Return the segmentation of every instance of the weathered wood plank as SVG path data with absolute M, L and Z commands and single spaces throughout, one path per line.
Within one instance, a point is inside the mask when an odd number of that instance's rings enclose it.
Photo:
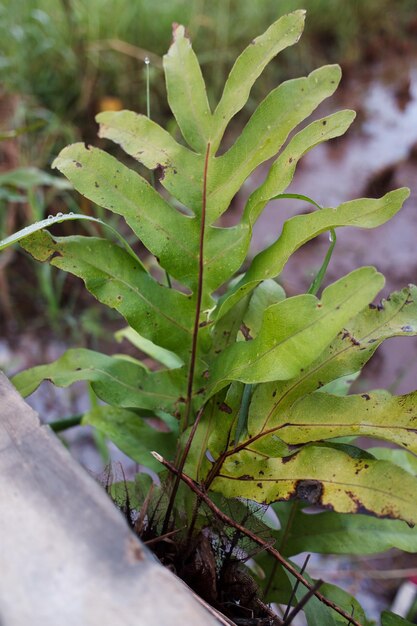
M 212 626 L 219 623 L 198 604 L 185 586 L 169 572 L 157 563 L 150 553 L 131 532 L 124 520 L 100 487 L 72 458 L 48 427 L 40 425 L 37 415 L 16 392 L 5 376 L 0 371 L 0 626 L 116 626 Z

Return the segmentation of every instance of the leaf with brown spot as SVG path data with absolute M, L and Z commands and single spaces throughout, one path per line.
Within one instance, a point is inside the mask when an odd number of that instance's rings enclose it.
M 211 486 L 212 490 L 221 492 L 227 497 L 238 496 L 264 503 L 301 498 L 306 501 L 343 513 L 366 513 L 382 518 L 401 519 L 410 524 L 417 524 L 417 508 L 415 502 L 415 495 L 417 491 L 417 478 L 393 464 L 388 462 L 370 459 L 354 459 L 344 452 L 332 448 L 311 445 L 294 454 L 289 463 L 285 463 L 279 458 L 263 458 L 259 455 L 243 450 L 236 455 L 235 459 L 230 458 L 225 461 L 218 476 L 214 480 Z M 238 458 L 242 462 L 237 472 L 234 461 Z M 262 490 L 257 486 L 260 481 L 263 485 Z M 243 477 L 240 468 L 245 468 Z

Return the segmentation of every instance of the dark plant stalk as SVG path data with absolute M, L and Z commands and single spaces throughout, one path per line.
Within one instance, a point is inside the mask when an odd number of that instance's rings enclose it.
M 168 528 L 169 523 L 180 481 L 182 472 L 185 465 L 192 442 L 205 406 L 204 404 L 199 411 L 188 438 L 182 455 L 180 460 L 176 477 L 171 493 L 162 528 L 162 533 L 166 533 Z M 192 530 L 193 525 L 192 523 L 191 528 Z M 190 530 L 189 535 L 190 537 Z
M 192 405 L 193 387 L 197 354 L 199 328 L 203 290 L 204 258 L 204 244 L 206 213 L 208 164 L 211 144 L 208 142 L 207 146 L 204 165 L 201 222 L 199 246 L 199 270 L 196 303 L 196 307 L 192 341 L 192 346 L 190 360 L 190 364 L 188 376 L 186 406 L 180 427 L 180 436 L 187 428 L 190 420 Z M 167 530 L 179 484 L 181 474 L 183 469 L 204 407 L 202 407 L 197 416 L 181 457 L 178 467 L 177 477 L 173 486 L 164 521 L 162 532 L 166 532 Z
M 209 141 L 207 146 L 204 165 L 201 222 L 199 246 L 199 270 L 196 303 L 195 317 L 193 330 L 192 345 L 188 377 L 186 406 L 180 430 L 180 433 L 184 432 L 188 426 L 191 413 L 193 389 L 198 342 L 198 337 L 203 289 L 204 259 L 204 244 L 206 215 L 207 189 L 208 165 L 211 145 Z
M 297 580 L 292 590 L 290 597 L 288 601 L 287 607 L 283 616 L 284 622 L 287 622 L 287 618 L 288 619 L 290 614 L 291 604 L 296 595 L 296 593 L 300 583 L 299 580 Z M 304 572 L 310 559 L 311 554 L 308 554 L 300 570 L 300 574 L 303 575 Z M 288 620 L 288 623 L 290 623 L 292 618 Z
M 48 423 L 48 426 L 56 433 L 60 432 L 73 427 L 80 425 L 83 417 L 83 415 L 77 415 Z
M 221 511 L 189 476 L 179 472 L 178 469 L 156 452 L 152 451 L 152 455 L 171 472 L 177 475 L 208 507 L 223 523 L 239 531 L 270 554 L 291 574 L 325 605 L 332 609 L 348 621 L 350 618 L 352 626 L 364 626 L 340 607 L 316 590 L 313 585 L 298 572 L 281 554 L 266 541 L 257 536 L 257 535 L 234 520 Z
M 286 542 L 293 523 L 298 506 L 298 501 L 293 501 L 290 512 L 284 532 L 279 545 L 279 551 L 282 552 Z M 270 589 L 278 567 L 278 562 L 275 562 L 273 566 L 267 583 L 264 590 L 265 595 L 267 595 Z M 304 564 L 300 573 L 303 574 Z
M 305 595 L 301 600 L 294 608 L 284 621 L 282 626 L 289 626 L 292 622 L 294 618 L 303 608 L 312 597 L 317 594 L 319 587 L 323 584 L 323 580 L 318 580 L 314 585 Z

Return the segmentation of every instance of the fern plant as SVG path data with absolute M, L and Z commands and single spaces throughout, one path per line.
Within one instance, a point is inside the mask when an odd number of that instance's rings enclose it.
M 347 396 L 349 385 L 385 338 L 417 335 L 417 287 L 409 286 L 373 306 L 385 278 L 372 267 L 363 267 L 345 275 L 316 295 L 329 255 L 309 293 L 288 297 L 276 280 L 292 253 L 319 234 L 345 226 L 375 228 L 395 216 L 410 193 L 406 188 L 393 191 L 378 199 L 359 199 L 287 219 L 275 242 L 250 260 L 249 250 L 253 228 L 269 200 L 283 197 L 300 159 L 315 146 L 345 133 L 356 114 L 346 109 L 306 124 L 295 135 L 291 133 L 336 89 L 341 77 L 339 66 L 324 66 L 304 78 L 286 81 L 264 98 L 233 145 L 223 153 L 219 147 L 230 120 L 244 107 L 253 84 L 267 64 L 283 49 L 296 43 L 303 31 L 304 11 L 296 11 L 281 18 L 245 49 L 232 67 L 216 110 L 210 108 L 200 67 L 183 26 L 174 25 L 172 46 L 163 60 L 169 103 L 183 137 L 180 142 L 146 116 L 127 111 L 99 113 L 100 136 L 115 142 L 129 155 L 160 176 L 156 190 L 142 176 L 102 150 L 79 143 L 66 147 L 53 163 L 84 197 L 122 217 L 152 256 L 161 272 L 152 274 L 117 232 L 118 240 L 87 236 L 55 237 L 45 228 L 63 220 L 92 219 L 81 215 L 60 215 L 27 228 L 0 243 L 2 248 L 17 241 L 36 258 L 80 277 L 96 299 L 119 312 L 129 325 L 119 332 L 160 365 L 150 372 L 140 360 L 117 354 L 111 356 L 84 349 L 71 349 L 55 362 L 17 374 L 12 381 L 24 396 L 31 394 L 44 379 L 62 387 L 87 380 L 102 403 L 83 416 L 83 424 L 91 424 L 138 462 L 160 473 L 169 493 L 164 530 L 178 514 L 175 501 L 180 477 L 194 485 L 198 503 L 217 494 L 275 506 L 282 529 L 273 533 L 284 557 L 303 551 L 351 553 L 380 551 L 395 546 L 411 551 L 417 549 L 417 535 L 410 527 L 417 522 L 415 463 L 411 452 L 417 452 L 417 392 L 398 397 L 381 390 Z M 249 197 L 239 223 L 226 229 L 218 222 L 254 168 L 276 156 L 263 183 Z M 363 450 L 353 442 L 358 436 L 390 441 L 399 447 L 395 451 Z M 336 619 L 321 597 L 307 606 L 328 625 Z M 265 571 L 273 571 L 270 552 L 260 557 Z M 196 505 L 187 512 L 188 524 L 198 525 Z M 304 509 L 313 504 L 326 511 L 312 518 Z M 280 591 L 271 583 L 266 597 L 276 601 Z M 164 433 L 148 421 L 153 416 L 165 423 Z M 329 586 L 326 597 L 335 593 Z

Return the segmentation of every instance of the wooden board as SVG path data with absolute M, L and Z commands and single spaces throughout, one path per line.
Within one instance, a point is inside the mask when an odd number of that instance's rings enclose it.
M 161 566 L 133 534 L 120 514 L 102 489 L 72 458 L 68 452 L 47 426 L 41 426 L 37 415 L 20 397 L 4 375 L 0 371 L 0 626 L 211 626 L 219 623 L 195 599 L 187 588 L 172 574 Z

